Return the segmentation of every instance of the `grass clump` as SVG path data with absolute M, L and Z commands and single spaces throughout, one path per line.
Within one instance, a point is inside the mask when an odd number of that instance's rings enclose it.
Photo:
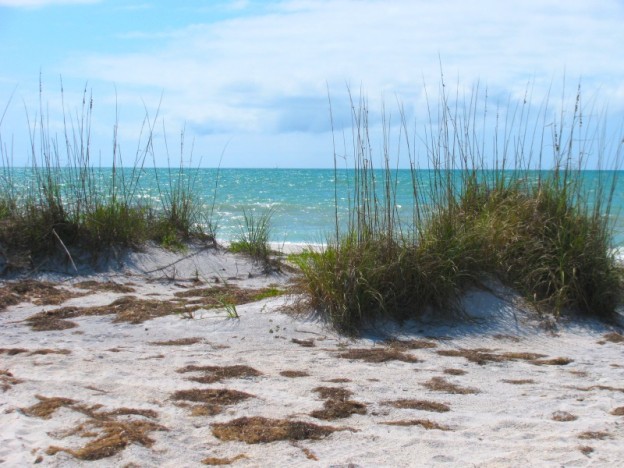
M 540 107 L 532 106 L 528 97 L 513 107 L 498 110 L 496 119 L 489 116 L 487 97 L 476 88 L 466 96 L 450 96 L 442 80 L 437 107 L 428 103 L 429 122 L 423 134 L 412 135 L 401 108 L 399 126 L 389 126 L 389 117 L 383 114 L 380 139 L 373 135 L 368 120 L 369 110 L 365 100 L 352 104 L 353 157 L 346 172 L 350 184 L 347 196 L 339 196 L 336 182 L 336 227 L 323 250 L 291 258 L 301 267 L 311 305 L 323 313 L 336 329 L 355 335 L 364 325 L 386 318 L 401 321 L 429 312 L 462 314 L 462 297 L 466 290 L 495 278 L 523 294 L 539 312 L 558 315 L 573 310 L 604 318 L 611 317 L 621 299 L 622 270 L 616 262 L 612 241 L 613 214 L 611 208 L 618 171 L 585 173 L 587 154 L 593 154 L 600 169 L 607 159 L 618 170 L 622 145 L 611 151 L 601 136 L 601 127 L 585 117 L 579 88 L 570 111 L 562 110 L 558 117 L 549 110 L 548 98 Z M 398 174 L 391 157 L 391 129 L 400 127 L 396 153 L 408 154 L 411 178 L 411 220 L 398 210 Z M 344 224 L 338 217 L 340 199 L 348 199 L 348 220 Z M 377 158 L 374 150 L 376 141 L 381 139 L 382 154 Z M 424 158 L 429 169 L 418 169 Z M 375 159 L 381 160 L 381 168 L 374 167 Z
M 184 134 L 181 135 L 180 166 L 176 173 L 170 169 L 161 177 L 163 170 L 153 169 L 158 185 L 156 194 L 152 193 L 143 181 L 146 173 L 146 161 L 151 157 L 154 161 L 157 150 L 154 145 L 156 118 L 145 117 L 132 167 L 124 167 L 117 137 L 118 123 L 113 126 L 112 167 L 95 167 L 92 157 L 95 151 L 91 146 L 91 121 L 94 104 L 93 97 L 84 89 L 81 107 L 75 111 L 66 110 L 63 103 L 61 135 L 57 135 L 50 124 L 57 116 L 49 115 L 41 91 L 39 105 L 34 119 L 26 115 L 30 144 L 29 167 L 17 168 L 12 166 L 13 155 L 9 153 L 0 132 L 0 250 L 6 258 L 7 267 L 16 269 L 35 266 L 52 255 L 60 255 L 76 269 L 73 259 L 87 253 L 94 259 L 104 253 L 114 252 L 119 248 L 138 248 L 148 241 L 154 241 L 167 248 L 180 248 L 183 242 L 196 239 L 214 243 L 216 227 L 212 221 L 213 208 L 206 208 L 193 194 L 196 173 L 184 167 Z
M 268 264 L 270 259 L 271 250 L 268 242 L 269 240 L 271 228 L 271 218 L 273 214 L 273 210 L 269 208 L 257 214 L 253 211 L 243 210 L 243 223 L 240 228 L 240 232 L 237 239 L 232 242 L 229 247 L 230 251 L 237 253 L 244 253 L 259 261 Z

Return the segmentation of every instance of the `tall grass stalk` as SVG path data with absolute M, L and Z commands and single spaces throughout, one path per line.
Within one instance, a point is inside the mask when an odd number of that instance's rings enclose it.
M 617 181 L 617 172 L 601 172 L 598 186 L 588 186 L 582 176 L 590 154 L 602 168 L 608 159 L 614 170 L 620 167 L 622 144 L 608 155 L 601 125 L 585 115 L 579 88 L 570 110 L 563 96 L 559 117 L 552 117 L 548 95 L 538 108 L 530 105 L 531 90 L 519 104 L 509 102 L 491 117 L 487 93 L 476 86 L 466 95 L 449 95 L 443 76 L 437 101 L 428 105 L 429 119 L 421 135 L 409 130 L 405 113 L 400 107 L 398 124 L 394 125 L 382 109 L 381 137 L 372 136 L 366 99 L 352 100 L 352 178 L 354 182 L 346 231 L 333 236 L 323 251 L 300 258 L 310 299 L 338 330 L 354 334 L 364 324 L 383 318 L 402 320 L 419 317 L 425 311 L 461 313 L 461 297 L 467 289 L 494 277 L 522 292 L 540 311 L 559 315 L 572 309 L 607 318 L 613 313 L 621 297 L 621 271 L 613 256 L 611 204 Z M 406 153 L 411 170 L 413 201 L 413 219 L 410 225 L 399 219 L 396 202 L 397 163 L 390 148 Z M 372 141 L 381 141 L 381 155 L 375 153 Z M 428 169 L 418 169 L 424 158 Z M 381 168 L 374 167 L 374 160 L 381 160 Z M 398 141 L 392 139 L 393 128 L 398 134 Z

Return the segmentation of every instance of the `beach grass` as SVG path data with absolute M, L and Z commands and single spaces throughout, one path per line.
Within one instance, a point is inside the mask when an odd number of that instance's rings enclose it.
M 466 97 L 450 96 L 443 81 L 436 105 L 428 104 L 429 118 L 423 135 L 411 135 L 404 112 L 400 110 L 399 148 L 408 155 L 412 174 L 413 223 L 400 222 L 395 198 L 397 157 L 392 156 L 389 117 L 382 115 L 382 136 L 376 139 L 368 122 L 370 112 L 365 98 L 352 103 L 352 177 L 354 183 L 346 197 L 349 201 L 349 220 L 345 230 L 336 215 L 335 235 L 330 236 L 324 250 L 292 258 L 303 270 L 305 288 L 312 306 L 323 313 L 330 323 L 340 331 L 356 335 L 362 326 L 386 318 L 401 321 L 419 317 L 427 311 L 462 317 L 461 298 L 469 288 L 497 280 L 518 290 L 541 313 L 557 316 L 573 310 L 605 318 L 611 317 L 621 299 L 622 270 L 616 261 L 612 241 L 612 198 L 617 182 L 617 171 L 605 172 L 595 187 L 584 184 L 583 172 L 588 154 L 596 154 L 600 164 L 610 163 L 613 169 L 619 169 L 621 145 L 607 155 L 599 124 L 584 116 L 579 87 L 570 111 L 562 104 L 560 114 L 550 113 L 547 100 L 540 106 L 531 106 L 528 98 L 516 107 L 499 110 L 495 119 L 486 118 L 487 98 L 476 87 Z M 423 151 L 429 170 L 417 169 Z M 374 160 L 381 160 L 380 168 L 375 167 Z M 383 141 L 375 149 L 372 141 Z M 417 151 L 415 141 L 423 142 Z
M 243 222 L 240 227 L 239 235 L 229 246 L 230 251 L 237 253 L 243 253 L 251 256 L 254 260 L 263 262 L 267 265 L 270 261 L 271 249 L 269 243 L 271 228 L 271 218 L 273 214 L 273 210 L 269 208 L 256 213 L 252 210 L 243 210 Z
M 74 113 L 64 109 L 63 120 L 64 126 L 60 136 L 50 128 L 50 119 L 40 94 L 40 104 L 33 118 L 26 112 L 30 141 L 29 168 L 12 167 L 13 156 L 5 143 L 0 130 L 0 151 L 2 158 L 0 181 L 0 243 L 7 265 L 17 267 L 31 267 L 49 256 L 59 254 L 72 261 L 74 252 L 87 252 L 96 258 L 119 247 L 139 247 L 151 240 L 166 248 L 180 248 L 190 240 L 215 241 L 216 227 L 211 218 L 212 210 L 204 207 L 194 195 L 194 177 L 184 164 L 183 132 L 181 138 L 179 167 L 175 170 L 170 169 L 167 181 L 158 181 L 158 198 L 154 200 L 143 197 L 140 191 L 141 178 L 148 172 L 147 164 L 150 158 L 156 161 L 153 135 L 157 117 L 152 120 L 146 115 L 132 166 L 124 167 L 117 139 L 118 123 L 113 125 L 112 168 L 102 169 L 93 163 L 93 150 L 91 146 L 91 124 L 93 100 L 85 88 L 81 107 Z

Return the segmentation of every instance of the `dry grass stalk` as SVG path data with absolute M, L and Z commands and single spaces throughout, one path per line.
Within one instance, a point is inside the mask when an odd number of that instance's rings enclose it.
M 351 379 L 345 378 L 334 378 L 326 380 L 323 382 L 336 383 L 348 383 L 352 381 Z
M 450 407 L 447 405 L 442 403 L 424 400 L 410 399 L 400 399 L 398 400 L 386 401 L 382 404 L 392 406 L 399 409 L 415 409 L 424 411 L 437 412 L 446 412 L 450 411 Z
M 293 421 L 285 419 L 272 419 L 261 417 L 243 417 L 224 423 L 216 423 L 212 425 L 212 432 L 214 436 L 223 441 L 241 441 L 250 444 L 265 443 L 284 440 L 294 441 L 311 439 L 316 440 L 324 438 L 337 431 L 350 430 L 346 428 L 338 428 L 330 426 L 322 426 L 301 421 Z
M 373 363 L 381 363 L 394 360 L 411 363 L 422 362 L 415 357 L 405 353 L 397 349 L 377 348 L 361 348 L 357 349 L 351 349 L 338 354 L 339 358 L 361 360 Z
M 430 390 L 435 391 L 456 394 L 476 394 L 481 392 L 478 389 L 470 387 L 464 387 L 451 383 L 440 377 L 433 377 L 430 381 L 426 382 L 422 385 Z
M 389 421 L 381 423 L 385 425 L 396 426 L 405 426 L 403 427 L 412 426 L 420 426 L 427 430 L 434 430 L 449 431 L 453 430 L 450 427 L 436 423 L 436 422 L 426 419 L 413 419 L 409 420 Z

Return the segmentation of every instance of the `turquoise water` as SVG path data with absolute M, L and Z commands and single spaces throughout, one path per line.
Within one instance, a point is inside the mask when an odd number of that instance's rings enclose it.
M 334 200 L 338 200 L 338 218 L 344 227 L 347 220 L 349 199 L 353 197 L 353 172 L 344 170 L 317 169 L 187 169 L 180 180 L 177 170 L 159 169 L 147 169 L 140 173 L 139 182 L 134 193 L 137 198 L 150 201 L 158 206 L 159 194 L 168 191 L 172 181 L 181 180 L 190 187 L 195 195 L 205 206 L 207 210 L 213 209 L 213 219 L 218 224 L 217 237 L 223 240 L 233 240 L 240 232 L 244 211 L 258 215 L 268 209 L 272 210 L 272 222 L 271 241 L 279 243 L 321 243 L 335 231 L 336 206 Z M 393 175 L 396 188 L 396 204 L 399 215 L 406 226 L 411 225 L 413 218 L 413 194 L 412 173 L 408 170 L 397 170 Z M 624 247 L 624 222 L 619 214 L 624 214 L 624 183 L 618 183 L 614 195 L 611 218 L 614 228 L 614 245 Z M 620 173 L 605 171 L 585 171 L 582 176 L 590 198 L 595 195 L 595 188 L 601 180 L 610 184 L 611 177 Z M 12 168 L 11 173 L 11 182 L 18 192 L 32 179 L 32 170 Z M 111 169 L 94 169 L 92 173 L 103 188 L 111 181 Z M 429 171 L 418 171 L 418 178 L 426 185 L 433 173 Z M 125 169 L 123 174 L 128 186 L 132 186 L 129 181 L 134 180 L 131 170 Z M 64 177 L 68 186 L 74 183 L 69 177 Z M 383 173 L 377 172 L 377 176 L 380 181 Z

